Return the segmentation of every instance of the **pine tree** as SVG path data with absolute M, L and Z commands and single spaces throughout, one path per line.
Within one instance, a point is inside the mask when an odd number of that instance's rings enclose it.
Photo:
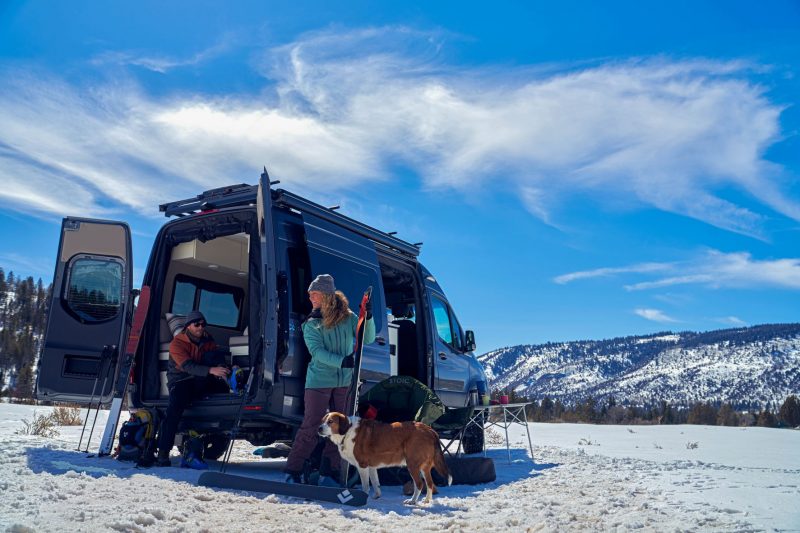
M 31 365 L 25 364 L 19 371 L 17 375 L 16 387 L 13 394 L 16 398 L 25 399 L 33 399 L 34 375 L 33 370 Z
M 757 420 L 756 425 L 760 427 L 777 427 L 778 421 L 774 414 L 768 409 L 764 409 L 758 416 Z
M 717 425 L 728 426 L 739 426 L 739 418 L 736 412 L 729 403 L 724 403 L 720 408 L 717 415 Z
M 661 424 L 672 424 L 675 422 L 674 419 L 673 409 L 666 400 L 662 400 L 660 406 L 658 418 Z
M 0 267 L 0 317 L 2 317 L 2 313 L 5 308 L 7 289 L 7 283 L 5 273 L 2 267 Z
M 712 406 L 710 402 L 702 403 L 697 402 L 690 410 L 687 421 L 688 424 L 709 425 L 716 425 L 717 421 L 717 410 Z
M 542 399 L 538 412 L 538 420 L 544 422 L 551 421 L 553 417 L 554 405 L 553 401 L 547 396 Z
M 779 420 L 785 425 L 791 427 L 796 427 L 800 426 L 800 401 L 796 395 L 789 395 L 779 409 Z

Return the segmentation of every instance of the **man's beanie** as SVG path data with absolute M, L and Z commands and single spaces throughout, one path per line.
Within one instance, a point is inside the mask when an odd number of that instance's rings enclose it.
M 308 289 L 308 292 L 314 291 L 318 291 L 327 294 L 334 294 L 336 289 L 334 284 L 334 280 L 332 276 L 327 274 L 321 274 L 316 277 L 311 283 Z
M 206 322 L 204 315 L 198 310 L 192 310 L 187 316 L 185 324 L 187 326 L 195 322 Z

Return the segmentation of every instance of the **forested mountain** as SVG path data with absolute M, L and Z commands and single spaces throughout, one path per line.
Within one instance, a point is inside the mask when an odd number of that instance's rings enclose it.
M 31 398 L 35 375 L 35 362 L 40 350 L 40 345 L 46 324 L 47 308 L 51 287 L 45 287 L 41 279 L 34 281 L 33 277 L 18 278 L 10 270 L 7 275 L 5 270 L 0 266 L 0 395 L 7 395 L 23 398 Z
M 610 398 L 624 405 L 654 405 L 662 401 L 679 406 L 688 406 L 699 402 L 728 403 L 738 409 L 756 409 L 779 406 L 788 395 L 800 393 L 800 324 L 777 324 L 703 332 L 669 332 L 596 341 L 581 341 L 507 347 L 479 356 L 490 377 L 492 388 L 516 391 L 518 395 L 533 399 L 551 398 L 570 405 L 590 397 L 599 401 Z

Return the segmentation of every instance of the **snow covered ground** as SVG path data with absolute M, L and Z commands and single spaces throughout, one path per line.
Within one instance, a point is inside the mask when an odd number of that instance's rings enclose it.
M 404 506 L 400 487 L 386 486 L 382 498 L 357 509 L 282 497 L 215 490 L 194 485 L 200 472 L 177 468 L 142 469 L 108 458 L 90 458 L 75 450 L 81 426 L 60 428 L 59 437 L 49 439 L 15 434 L 35 413 L 48 413 L 47 407 L 0 404 L 0 531 L 135 531 L 139 532 L 220 531 L 395 531 L 617 531 L 632 530 L 681 531 L 800 531 L 800 431 L 770 429 L 693 426 L 600 426 L 577 424 L 531 424 L 535 460 L 530 460 L 524 429 L 511 426 L 512 463 L 508 461 L 501 435 L 492 433 L 489 454 L 496 461 L 497 481 L 486 485 L 442 487 L 432 506 Z M 251 445 L 237 442 L 230 472 L 252 474 L 279 480 L 282 460 L 265 460 L 251 455 Z M 93 439 L 92 451 L 97 449 L 99 429 Z

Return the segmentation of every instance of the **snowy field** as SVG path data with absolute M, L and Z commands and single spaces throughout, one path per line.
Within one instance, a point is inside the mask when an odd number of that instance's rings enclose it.
M 693 426 L 600 426 L 577 424 L 530 424 L 535 456 L 530 459 L 524 429 L 511 427 L 512 463 L 497 432 L 491 435 L 489 455 L 495 460 L 498 481 L 487 485 L 442 487 L 432 506 L 404 506 L 400 487 L 386 486 L 382 497 L 361 508 L 343 507 L 282 497 L 216 490 L 194 486 L 200 472 L 173 467 L 142 469 L 108 458 L 90 458 L 75 450 L 81 427 L 63 427 L 59 437 L 49 439 L 14 434 L 37 413 L 46 414 L 49 408 L 0 404 L 0 531 L 24 532 L 105 531 L 167 532 L 332 531 L 628 531 L 800 531 L 800 431 L 770 429 Z M 263 460 L 251 455 L 251 445 L 237 442 L 230 471 L 281 480 L 282 460 Z M 92 450 L 97 450 L 98 435 L 93 438 Z

